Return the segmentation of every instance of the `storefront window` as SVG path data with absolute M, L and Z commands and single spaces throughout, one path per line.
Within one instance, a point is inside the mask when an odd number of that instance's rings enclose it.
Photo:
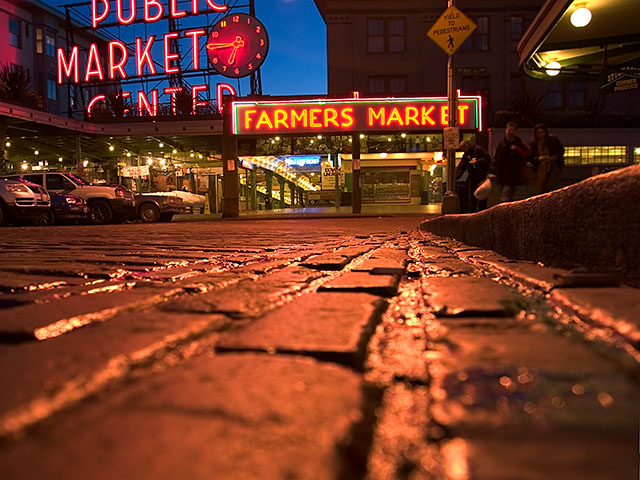
M 476 17 L 474 20 L 477 26 L 472 35 L 468 37 L 466 41 L 461 45 L 461 50 L 469 52 L 471 51 L 484 52 L 489 50 L 489 17 L 484 16 L 482 17 Z
M 405 51 L 405 37 L 406 35 L 405 20 L 401 18 L 393 18 L 391 19 L 368 19 L 367 24 L 367 51 L 370 53 L 401 53 Z
M 48 99 L 52 100 L 56 100 L 57 98 L 57 86 L 56 81 L 52 79 L 48 79 L 47 82 L 47 95 Z
M 55 58 L 56 52 L 55 38 L 47 34 L 46 39 L 46 47 L 47 55 Z
M 521 38 L 524 31 L 524 20 L 522 16 L 511 16 L 510 21 L 510 48 L 512 52 L 517 52 L 517 46 Z
M 41 54 L 43 53 L 43 32 L 42 28 L 36 28 L 36 53 Z
M 18 48 L 22 48 L 21 41 L 21 23 L 19 19 L 13 17 L 9 17 L 9 44 L 14 47 Z
M 613 164 L 626 164 L 627 146 L 570 146 L 565 148 L 565 163 L 569 165 Z M 640 156 L 640 149 L 636 148 L 634 159 L 637 163 Z

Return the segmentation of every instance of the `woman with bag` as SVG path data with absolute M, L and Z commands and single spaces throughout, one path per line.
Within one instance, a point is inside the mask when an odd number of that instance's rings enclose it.
M 559 180 L 560 174 L 564 165 L 564 147 L 558 138 L 550 135 L 546 126 L 542 123 L 534 126 L 534 138 L 530 145 L 532 152 L 531 157 L 536 181 L 537 193 L 540 194 L 554 190 L 559 187 Z

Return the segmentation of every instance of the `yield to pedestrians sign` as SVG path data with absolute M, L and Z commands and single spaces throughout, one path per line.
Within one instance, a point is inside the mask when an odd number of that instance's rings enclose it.
M 454 6 L 450 6 L 440 17 L 434 24 L 427 34 L 433 41 L 449 55 L 453 54 L 476 28 L 476 24 L 459 10 Z

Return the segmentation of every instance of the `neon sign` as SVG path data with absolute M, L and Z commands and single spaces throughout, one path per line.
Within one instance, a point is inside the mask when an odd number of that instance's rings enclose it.
M 135 45 L 127 46 L 123 41 L 116 39 L 107 42 L 104 51 L 95 42 L 91 44 L 86 55 L 81 56 L 77 45 L 57 49 L 57 84 L 89 82 L 126 80 L 136 77 L 180 74 L 180 55 L 172 47 L 174 43 L 187 38 L 191 46 L 189 55 L 191 63 L 190 72 L 202 69 L 199 52 L 207 44 L 207 30 L 201 27 L 176 32 L 167 32 L 160 36 L 135 37 Z M 214 0 L 192 0 L 188 2 L 177 0 L 91 0 L 91 25 L 93 29 L 116 25 L 128 26 L 135 22 L 153 23 L 165 19 L 228 11 L 229 7 Z M 132 98 L 137 104 L 138 115 L 157 116 L 159 97 L 167 94 L 170 98 L 172 114 L 176 114 L 176 99 L 182 87 L 169 87 L 158 90 L 121 93 L 126 98 Z M 199 95 L 208 90 L 208 85 L 193 85 L 191 89 L 192 113 L 197 113 L 198 109 L 209 104 L 199 99 Z M 87 112 L 91 117 L 91 109 L 108 97 L 100 93 L 89 100 Z M 222 89 L 216 89 L 220 106 L 223 90 L 235 93 L 232 88 L 225 83 Z M 152 51 L 156 45 L 159 49 L 156 56 L 161 52 L 161 58 L 156 58 Z
M 335 133 L 354 131 L 382 132 L 401 131 L 405 132 L 439 130 L 448 125 L 448 101 L 446 97 L 427 97 L 423 98 L 349 99 L 321 99 L 309 101 L 257 102 L 233 102 L 233 133 L 238 135 L 275 134 L 302 134 Z M 459 96 L 458 105 L 458 114 L 459 124 L 462 129 L 481 129 L 481 98 L 477 96 Z
M 310 165 L 319 165 L 321 162 L 321 155 L 287 155 L 285 156 L 278 156 L 278 158 L 284 160 L 286 165 L 294 167 L 302 167 Z

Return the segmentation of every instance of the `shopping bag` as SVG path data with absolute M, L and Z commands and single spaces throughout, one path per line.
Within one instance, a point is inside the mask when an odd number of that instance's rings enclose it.
M 479 184 L 479 185 L 474 192 L 474 197 L 479 200 L 486 200 L 490 196 L 492 189 L 492 184 L 490 178 L 486 178 L 483 182 Z

